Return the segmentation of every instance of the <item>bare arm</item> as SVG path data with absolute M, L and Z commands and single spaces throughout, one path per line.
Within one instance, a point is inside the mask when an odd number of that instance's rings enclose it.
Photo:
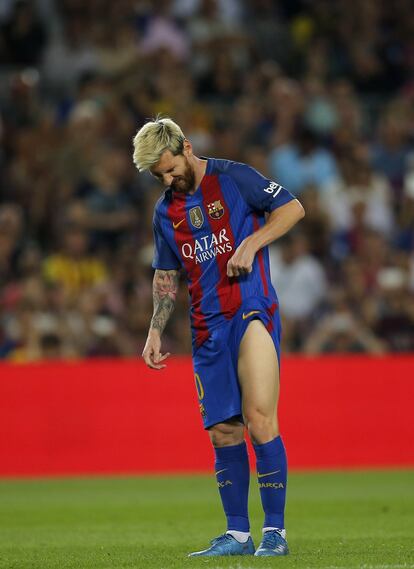
M 305 214 L 303 206 L 295 199 L 280 207 L 273 211 L 269 216 L 265 225 L 243 240 L 229 261 L 227 267 L 227 275 L 230 277 L 236 277 L 242 274 L 251 272 L 255 254 L 262 248 L 287 233 Z
M 150 330 L 158 330 L 160 335 L 161 335 L 170 316 L 174 309 L 178 288 L 179 278 L 179 274 L 178 270 L 161 270 L 157 269 L 154 274 L 153 283 L 153 299 L 154 309 L 153 316 L 151 321 Z
M 154 369 L 162 369 L 166 365 L 160 363 L 171 354 L 161 354 L 161 336 L 168 320 L 174 309 L 179 280 L 179 270 L 162 270 L 156 269 L 153 280 L 153 296 L 154 310 L 146 343 L 142 355 L 147 365 Z

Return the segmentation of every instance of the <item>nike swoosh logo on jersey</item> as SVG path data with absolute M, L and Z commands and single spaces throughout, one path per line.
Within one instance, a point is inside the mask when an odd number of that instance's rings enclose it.
M 273 474 L 279 473 L 280 471 L 280 469 L 272 472 L 260 474 L 261 473 L 257 473 L 258 478 L 261 478 L 272 475 Z
M 227 468 L 220 470 L 214 473 L 217 475 L 227 470 Z
M 255 314 L 257 314 L 261 312 L 257 310 L 253 310 L 255 311 L 251 311 L 247 313 L 243 313 L 242 317 L 243 319 L 244 320 Z
M 173 222 L 173 228 L 176 229 L 185 221 L 185 218 L 183 218 L 183 219 L 176 223 Z

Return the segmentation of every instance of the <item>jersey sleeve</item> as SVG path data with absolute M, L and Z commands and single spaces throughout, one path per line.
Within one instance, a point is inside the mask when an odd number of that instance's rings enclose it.
M 264 211 L 269 213 L 296 198 L 291 193 L 278 183 L 267 178 L 251 167 L 245 164 L 235 164 L 229 169 L 229 173 L 235 181 L 244 200 L 253 210 Z
M 180 268 L 181 264 L 177 257 L 171 248 L 164 236 L 156 213 L 155 212 L 153 220 L 154 250 L 154 255 L 152 265 L 153 269 L 170 270 L 177 270 Z

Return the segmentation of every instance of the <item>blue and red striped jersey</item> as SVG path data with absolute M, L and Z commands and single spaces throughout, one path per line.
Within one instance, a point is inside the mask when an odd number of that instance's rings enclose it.
M 248 165 L 225 160 L 208 158 L 206 172 L 197 190 L 191 195 L 173 191 L 169 187 L 156 204 L 153 221 L 155 247 L 153 268 L 167 270 L 184 268 L 187 276 L 191 306 L 191 320 L 194 344 L 198 347 L 208 338 L 212 331 L 234 315 L 244 301 L 251 297 L 262 297 L 268 299 L 271 305 L 276 306 L 277 296 L 270 280 L 268 247 L 264 247 L 256 255 L 251 273 L 235 278 L 227 277 L 227 263 L 241 242 L 265 223 L 265 212 L 270 212 L 294 199 L 293 195 L 277 183 L 266 178 Z

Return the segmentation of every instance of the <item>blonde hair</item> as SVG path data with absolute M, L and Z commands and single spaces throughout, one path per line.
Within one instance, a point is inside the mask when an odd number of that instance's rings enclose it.
M 134 151 L 133 156 L 133 161 L 140 172 L 144 171 L 148 169 L 159 161 L 161 156 L 166 150 L 170 150 L 173 155 L 177 155 L 183 152 L 184 143 L 185 137 L 180 127 L 168 117 L 161 118 L 157 116 L 155 119 L 147 123 L 139 129 L 133 140 Z

